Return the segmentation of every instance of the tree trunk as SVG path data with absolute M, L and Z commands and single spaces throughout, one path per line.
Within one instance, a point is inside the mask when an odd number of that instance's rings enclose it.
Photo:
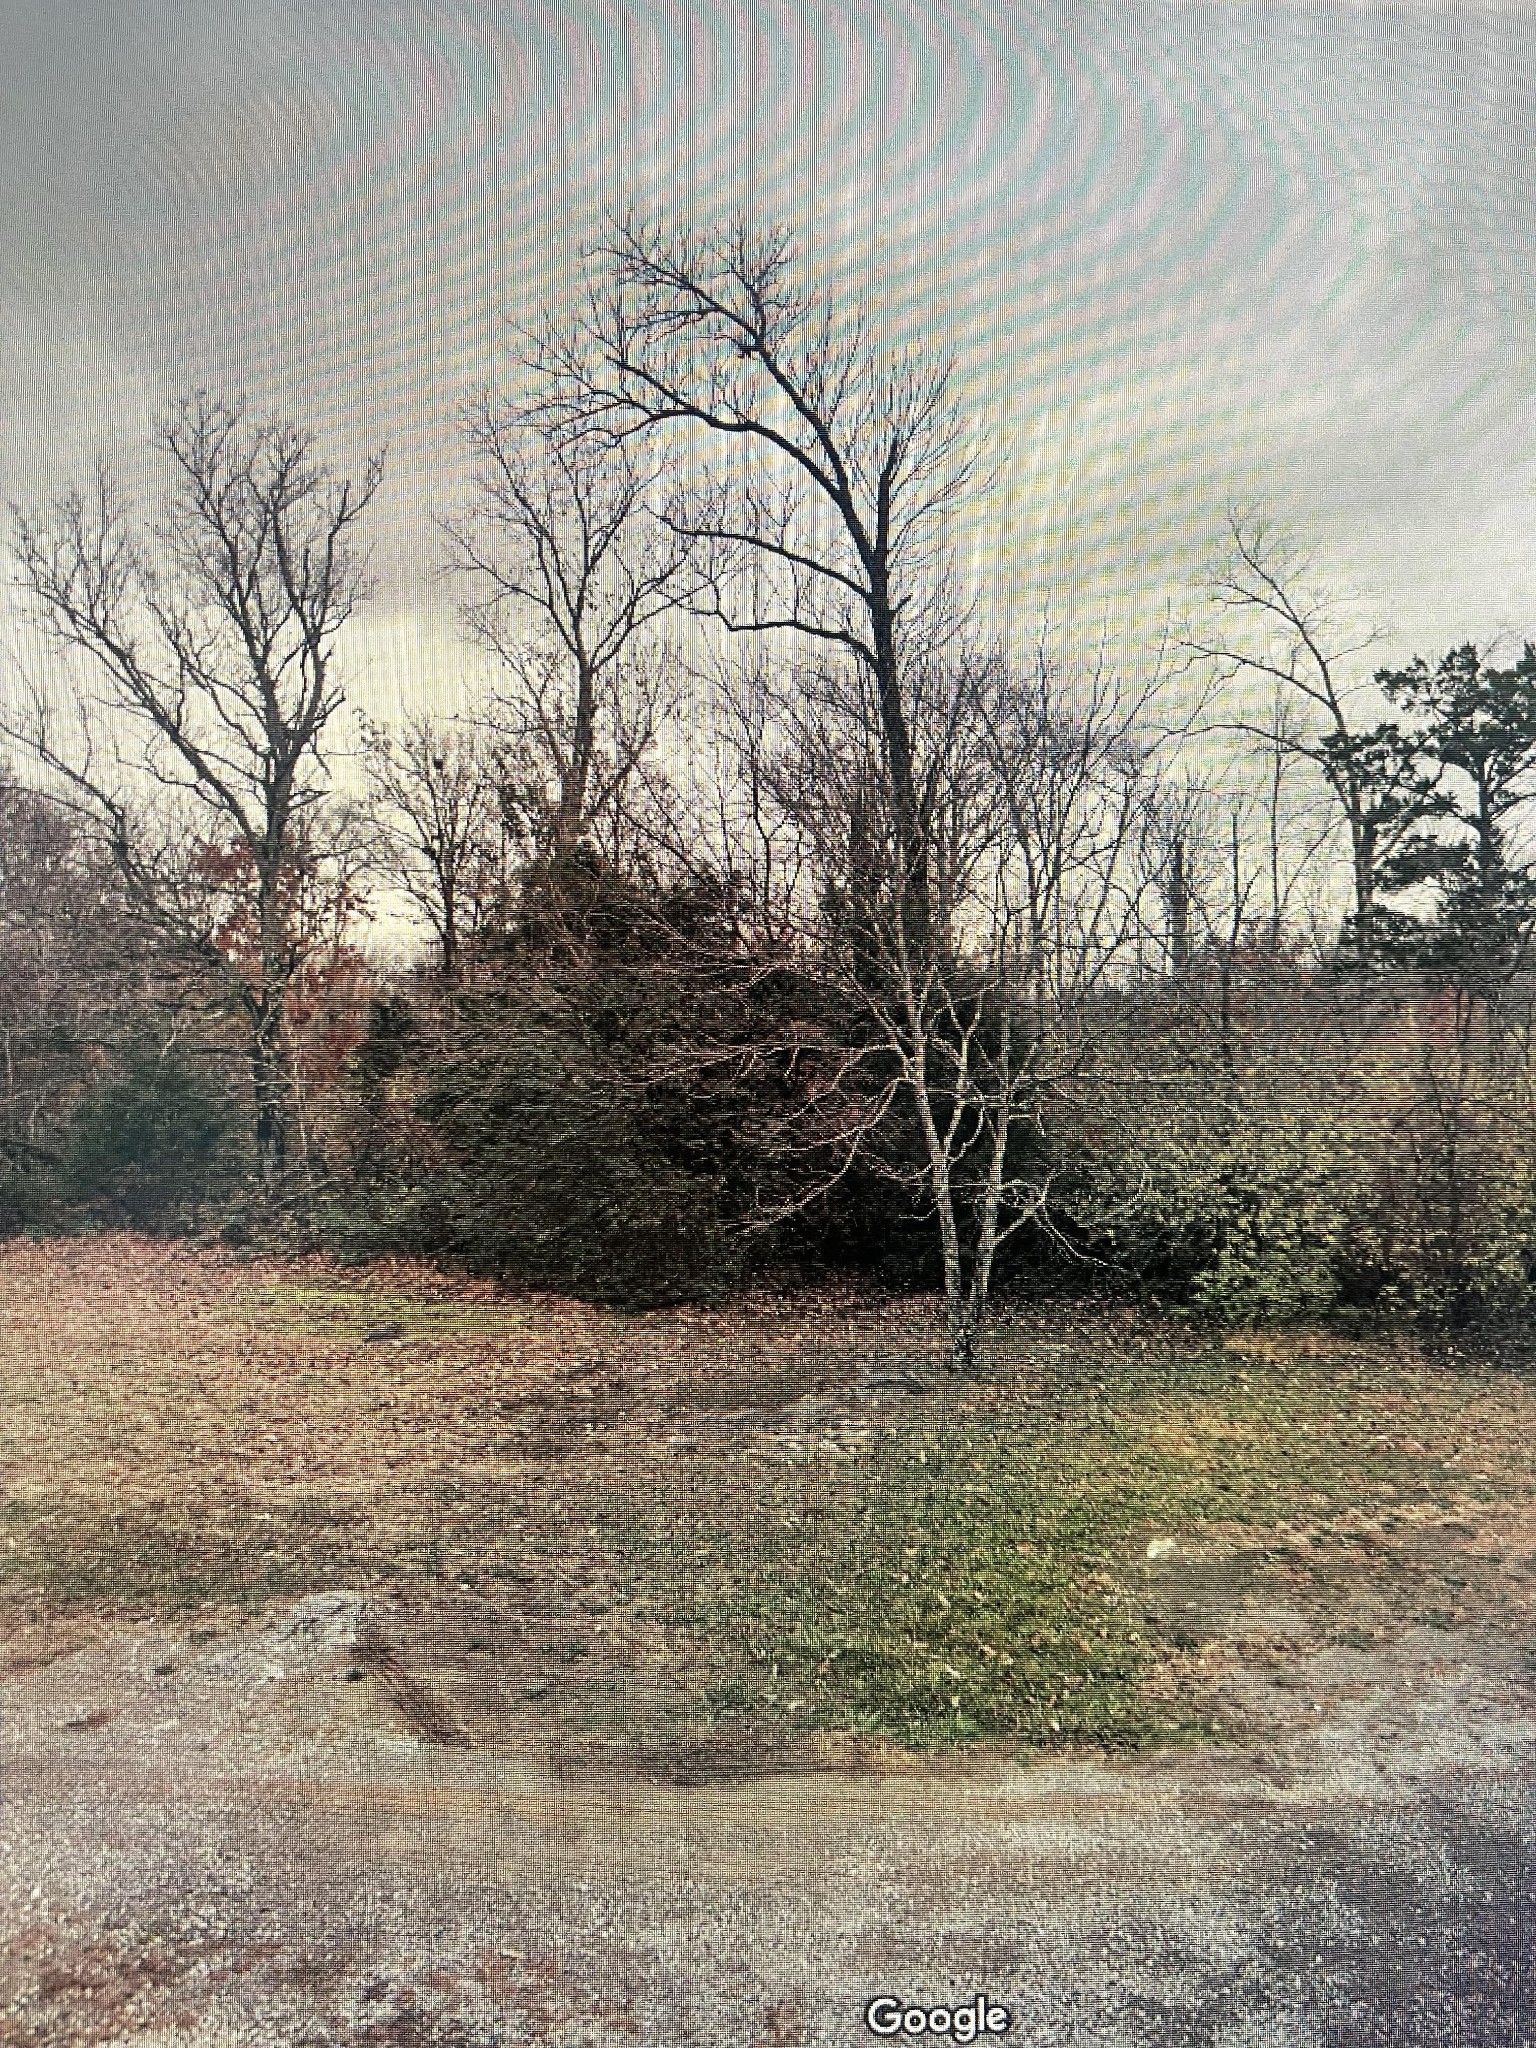
M 440 932 L 441 964 L 440 970 L 444 979 L 450 980 L 454 977 L 458 962 L 459 948 L 457 886 L 451 874 L 444 873 L 440 879 L 442 918 Z
M 945 1288 L 946 1318 L 950 1341 L 950 1370 L 966 1374 L 974 1364 L 979 1316 L 974 1288 L 967 1286 L 954 1197 L 951 1162 L 937 1126 L 924 1068 L 926 1050 L 919 1038 L 911 1073 L 916 1105 L 929 1156 L 929 1174 L 940 1230 Z
M 561 851 L 568 851 L 579 841 L 585 821 L 586 804 L 595 742 L 595 679 L 589 663 L 583 660 L 578 667 L 577 700 L 574 716 L 569 764 L 562 779 L 555 829 L 556 844 Z
M 1369 967 L 1375 965 L 1376 941 L 1374 921 L 1377 854 L 1377 842 L 1375 828 L 1367 822 L 1352 820 L 1352 835 L 1354 843 L 1354 879 L 1356 899 L 1355 930 L 1355 950 L 1360 966 Z
M 287 933 L 281 898 L 281 853 L 287 837 L 288 821 L 284 790 L 275 797 L 269 820 L 268 847 L 258 865 L 258 915 L 261 938 L 260 981 L 248 1004 L 252 1025 L 251 1052 L 258 1170 L 263 1191 L 272 1193 L 281 1181 L 287 1157 L 287 1095 L 283 1056 L 285 1010 L 290 971 L 285 944 Z
M 926 843 L 917 791 L 910 737 L 901 696 L 895 637 L 895 622 L 888 599 L 878 580 L 871 601 L 871 619 L 876 665 L 875 679 L 887 771 L 890 779 L 903 917 L 907 942 L 917 957 L 925 959 L 933 932 Z
M 255 1119 L 255 1137 L 259 1179 L 264 1192 L 272 1194 L 280 1183 L 286 1162 L 287 1138 L 283 1077 L 273 1018 L 259 1018 L 253 1035 L 251 1058 Z
M 963 1290 L 958 1296 L 951 1295 L 947 1304 L 947 1317 L 950 1345 L 950 1370 L 961 1375 L 968 1375 L 975 1369 L 980 1321 L 976 1306 Z
M 1169 944 L 1171 972 L 1176 981 L 1182 981 L 1188 971 L 1190 956 L 1190 888 L 1187 870 L 1187 857 L 1184 837 L 1181 833 L 1174 839 L 1169 887 Z

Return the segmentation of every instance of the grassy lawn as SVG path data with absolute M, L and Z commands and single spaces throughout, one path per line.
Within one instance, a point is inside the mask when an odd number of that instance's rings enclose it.
M 691 1728 L 775 1741 L 868 1736 L 917 1747 L 990 1736 L 1041 1749 L 1083 1740 L 1122 1747 L 1199 1731 L 1202 1628 L 1161 1614 L 1145 1558 L 1149 1540 L 1172 1537 L 1195 1560 L 1245 1559 L 1246 1583 L 1316 1611 L 1319 1629 L 1371 1634 L 1466 1608 L 1466 1572 L 1427 1575 L 1412 1546 L 1424 1529 L 1515 1526 L 1536 1498 L 1536 1383 L 1514 1368 L 1390 1342 L 1287 1338 L 1220 1341 L 1132 1311 L 1036 1310 L 997 1329 L 975 1382 L 948 1382 L 931 1305 L 825 1294 L 632 1317 L 560 1301 L 513 1299 L 404 1266 L 351 1274 L 112 1238 L 0 1248 L 0 1635 L 11 1667 L 65 1650 L 124 1616 L 188 1616 L 190 1627 L 221 1628 L 274 1597 L 347 1584 L 460 1603 L 558 1635 L 589 1694 L 635 1702 L 637 1675 Z M 919 1385 L 860 1389 L 905 1373 Z
M 640 1555 L 632 1535 L 617 1538 L 645 1598 L 679 1550 L 702 1560 L 670 1618 L 747 1649 L 747 1672 L 715 1693 L 737 1705 L 793 1710 L 822 1727 L 863 1729 L 915 1743 L 1002 1734 L 1044 1747 L 1072 1739 L 1134 1745 L 1178 1731 L 1153 1673 L 1199 1641 L 1146 1618 L 1146 1544 L 1169 1535 L 1193 1552 L 1260 1555 L 1292 1599 L 1326 1586 L 1325 1552 L 1387 1553 L 1393 1534 L 1532 1496 L 1532 1390 L 1514 1378 L 1362 1347 L 1312 1357 L 1277 1342 L 1244 1354 L 1161 1331 L 1130 1339 L 1109 1320 L 1043 1357 L 1026 1330 L 997 1338 L 985 1382 L 951 1392 L 940 1414 L 912 1418 L 858 1463 L 795 1475 L 759 1467 L 749 1479 L 712 1473 L 693 1488 L 684 1517 L 646 1518 Z

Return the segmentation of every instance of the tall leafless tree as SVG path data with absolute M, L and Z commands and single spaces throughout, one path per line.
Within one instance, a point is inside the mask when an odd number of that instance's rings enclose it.
M 73 714 L 42 684 L 7 729 L 51 775 L 54 792 L 100 833 L 138 910 L 221 982 L 245 1022 L 259 1172 L 269 1188 L 279 1180 L 287 1152 L 285 1004 L 305 951 L 295 907 L 299 834 L 325 792 L 324 735 L 344 699 L 336 664 L 336 641 L 366 589 L 357 530 L 382 481 L 382 456 L 370 458 L 357 481 L 339 478 L 319 460 L 309 434 L 201 393 L 181 402 L 157 436 L 174 478 L 164 518 L 155 534 L 138 527 L 104 470 L 89 494 L 71 493 L 44 518 L 18 517 L 16 543 L 22 579 L 57 647 L 82 658 Z
M 537 353 L 544 417 L 565 431 L 623 447 L 666 440 L 677 477 L 690 465 L 694 481 L 676 486 L 665 515 L 673 532 L 694 551 L 704 586 L 695 603 L 734 634 L 783 629 L 854 656 L 873 687 L 909 936 L 924 945 L 934 890 L 913 732 L 910 687 L 915 657 L 932 647 L 949 623 L 944 524 L 976 478 L 975 441 L 955 396 L 951 369 L 919 348 L 883 348 L 863 311 L 808 286 L 792 236 L 781 227 L 759 232 L 740 220 L 710 234 L 676 233 L 626 218 L 594 252 L 591 290 L 573 329 L 546 337 Z
M 502 736 L 502 794 L 510 823 L 543 847 L 569 849 L 586 834 L 619 835 L 658 735 L 667 699 L 664 666 L 647 643 L 647 630 L 676 606 L 688 583 L 688 547 L 656 516 L 656 467 L 640 462 L 632 451 L 565 434 L 528 411 L 486 396 L 468 411 L 464 428 L 477 464 L 473 507 L 449 526 L 453 565 L 468 592 L 463 613 L 472 635 L 496 658 L 505 681 L 496 701 Z
M 417 714 L 395 731 L 361 719 L 364 763 L 375 831 L 376 858 L 386 877 L 407 896 L 428 923 L 436 942 L 440 971 L 450 980 L 458 970 L 461 955 L 496 907 L 506 884 L 506 841 L 498 796 L 498 772 L 493 742 L 479 723 Z
M 1386 860 L 1435 809 L 1434 780 L 1394 721 L 1361 713 L 1370 680 L 1351 673 L 1351 665 L 1381 640 L 1380 630 L 1348 631 L 1329 597 L 1315 585 L 1310 562 L 1294 543 L 1256 514 L 1235 512 L 1229 516 L 1229 547 L 1208 591 L 1212 623 L 1191 625 L 1182 642 L 1187 656 L 1207 665 L 1221 687 L 1243 677 L 1260 681 L 1268 691 L 1267 718 L 1242 715 L 1224 720 L 1227 727 L 1259 741 L 1273 761 L 1299 757 L 1316 767 L 1331 794 L 1348 835 L 1352 903 L 1348 947 L 1364 967 L 1377 963 L 1380 879 Z

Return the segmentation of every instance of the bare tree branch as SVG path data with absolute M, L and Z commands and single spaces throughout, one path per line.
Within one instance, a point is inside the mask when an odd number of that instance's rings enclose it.
M 158 532 L 138 531 L 104 469 L 89 496 L 71 492 L 46 519 L 17 514 L 16 547 L 23 583 L 58 650 L 83 657 L 79 733 L 63 741 L 43 691 L 5 728 L 53 777 L 63 800 L 96 825 L 140 907 L 205 965 L 221 967 L 249 1028 L 259 1156 L 268 1182 L 281 1170 L 285 1148 L 281 1044 L 286 1000 L 303 951 L 293 920 L 291 882 L 307 815 L 326 793 L 322 740 L 343 698 L 334 666 L 337 638 L 367 590 L 356 532 L 383 479 L 383 456 L 369 458 L 359 482 L 338 479 L 316 459 L 311 438 L 285 423 L 251 421 L 241 409 L 200 392 L 179 404 L 157 436 L 174 481 Z M 251 938 L 234 952 L 219 936 L 232 928 L 216 907 L 232 887 L 245 898 Z M 105 768 L 95 727 L 103 718 L 117 735 L 140 740 L 138 761 Z M 135 781 L 163 792 L 158 810 L 131 793 Z M 219 865 L 232 847 L 238 866 Z

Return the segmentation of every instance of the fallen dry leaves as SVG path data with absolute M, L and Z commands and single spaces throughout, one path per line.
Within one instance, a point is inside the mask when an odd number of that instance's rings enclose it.
M 196 1604 L 216 1613 L 306 1586 L 423 1577 L 457 1583 L 485 1572 L 515 1579 L 530 1493 L 537 1493 L 540 1523 L 555 1529 L 575 1511 L 563 1497 L 561 1467 L 578 1456 L 585 1494 L 599 1465 L 654 1455 L 656 1429 L 677 1409 L 794 1398 L 864 1343 L 882 1308 L 852 1292 L 633 1316 L 553 1297 L 500 1297 L 492 1285 L 397 1261 L 346 1271 L 322 1259 L 253 1259 L 125 1234 L 0 1246 L 0 1654 L 13 1668 L 86 1639 L 90 1617 Z

